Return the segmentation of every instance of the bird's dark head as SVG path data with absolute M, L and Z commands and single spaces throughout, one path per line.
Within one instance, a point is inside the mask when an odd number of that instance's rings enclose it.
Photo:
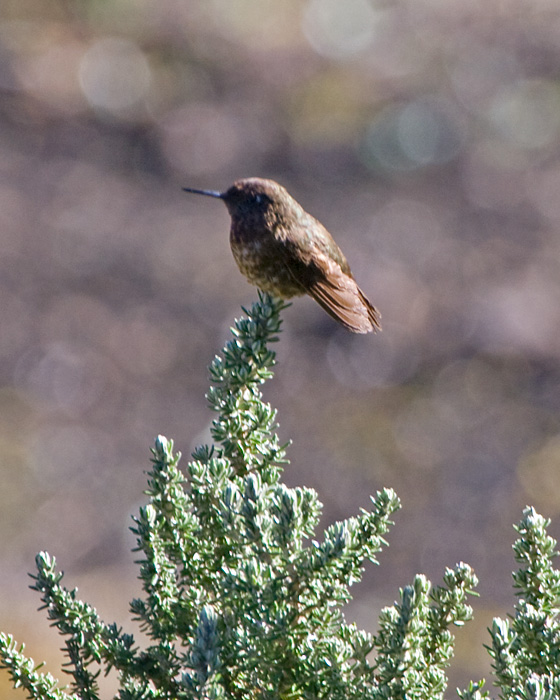
M 259 177 L 251 177 L 241 180 L 236 180 L 230 188 L 223 193 L 222 197 L 231 216 L 244 216 L 249 215 L 254 216 L 260 211 L 263 215 L 269 210 L 279 206 L 285 198 L 292 199 L 285 189 L 273 180 L 265 180 Z
M 283 186 L 272 180 L 260 178 L 248 178 L 235 181 L 226 191 L 222 193 L 210 190 L 197 190 L 189 188 L 183 188 L 185 191 L 219 198 L 223 200 L 232 218 L 237 220 L 242 219 L 269 221 L 274 218 L 286 218 L 299 206 Z

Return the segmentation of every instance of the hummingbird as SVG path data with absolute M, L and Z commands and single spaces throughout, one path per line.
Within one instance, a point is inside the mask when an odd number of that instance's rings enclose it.
M 231 217 L 230 246 L 239 269 L 248 281 L 269 294 L 285 299 L 308 294 L 332 317 L 347 329 L 356 333 L 365 333 L 381 329 L 379 313 L 359 287 L 352 274 L 348 261 L 326 228 L 300 205 L 283 186 L 272 180 L 259 178 L 238 179 L 224 192 L 186 188 L 182 190 L 223 200 Z

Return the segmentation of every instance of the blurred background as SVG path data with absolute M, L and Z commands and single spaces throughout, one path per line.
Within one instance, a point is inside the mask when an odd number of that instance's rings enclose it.
M 404 503 L 377 569 L 369 565 L 347 616 L 372 631 L 380 606 L 391 604 L 418 571 L 439 583 L 445 567 L 462 560 L 472 565 L 481 580 L 474 621 L 458 632 L 458 654 L 451 671 L 452 687 L 489 674 L 486 625 L 512 611 L 513 526 L 528 503 L 553 520 L 551 534 L 560 535 L 560 10 L 556 0 L 450 1 L 439 0 L 2 0 L 0 15 L 0 461 L 2 492 L 0 523 L 0 628 L 27 642 L 28 652 L 59 676 L 61 640 L 37 611 L 39 597 L 27 589 L 36 551 L 46 549 L 56 557 L 67 578 L 107 621 L 127 622 L 128 600 L 139 593 L 129 519 L 142 503 L 151 445 L 158 432 L 174 439 L 186 460 L 194 445 L 207 441 L 211 414 L 206 405 L 207 365 L 226 340 L 230 323 L 257 295 L 236 269 L 228 244 L 229 215 L 222 203 L 181 193 L 182 185 L 225 190 L 237 177 L 262 176 L 278 180 L 331 231 L 345 252 L 361 286 L 383 314 L 384 333 L 365 337 L 344 332 L 309 298 L 298 299 L 286 313 L 276 376 L 265 388 L 265 397 L 279 409 L 280 437 L 293 440 L 286 482 L 315 487 L 325 505 L 322 525 L 353 515 L 382 486 L 394 487 Z M 24 697 L 1 676 L 2 697 Z

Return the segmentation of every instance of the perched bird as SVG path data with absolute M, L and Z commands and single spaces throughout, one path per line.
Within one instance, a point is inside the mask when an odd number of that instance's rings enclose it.
M 329 314 L 351 332 L 362 333 L 380 330 L 380 314 L 357 285 L 345 256 L 323 225 L 301 207 L 281 185 L 272 180 L 257 178 L 239 179 L 224 192 L 183 188 L 187 192 L 223 199 L 231 217 L 230 242 L 233 255 L 240 270 L 250 282 L 266 292 L 284 299 L 308 293 Z

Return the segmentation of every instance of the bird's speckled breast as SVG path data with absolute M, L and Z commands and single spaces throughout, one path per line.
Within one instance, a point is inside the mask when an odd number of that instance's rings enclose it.
M 301 285 L 295 280 L 288 267 L 276 242 L 271 242 L 255 239 L 249 241 L 240 239 L 232 235 L 230 241 L 233 256 L 240 270 L 250 283 L 270 294 L 284 298 L 303 295 L 305 291 Z

